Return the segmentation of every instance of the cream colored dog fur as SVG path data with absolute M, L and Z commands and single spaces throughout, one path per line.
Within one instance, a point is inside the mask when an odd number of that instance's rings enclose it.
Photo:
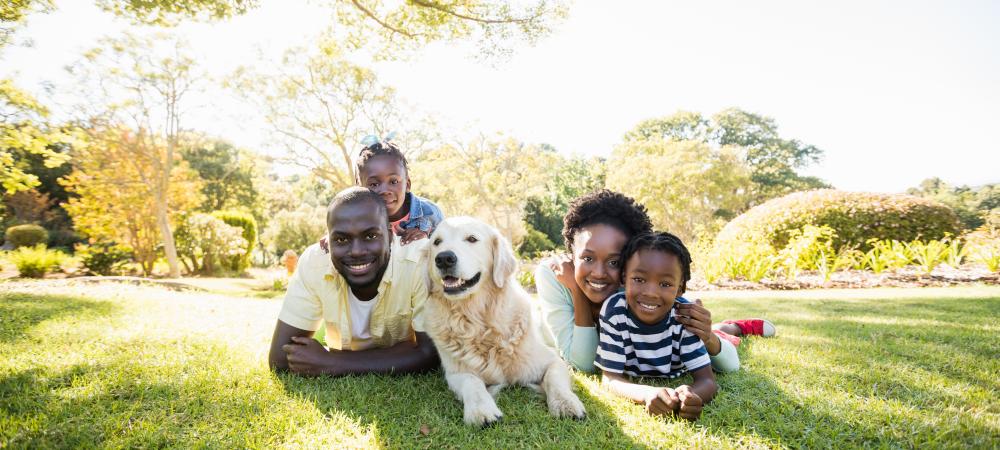
M 430 293 L 424 316 L 425 327 L 439 353 L 448 385 L 464 405 L 464 422 L 473 425 L 488 425 L 503 417 L 493 397 L 506 385 L 519 384 L 533 388 L 545 395 L 550 413 L 556 417 L 585 418 L 585 407 L 572 391 L 569 370 L 553 349 L 544 345 L 532 312 L 529 296 L 514 278 L 517 262 L 509 242 L 492 227 L 475 219 L 463 216 L 444 220 L 430 236 L 428 266 Z

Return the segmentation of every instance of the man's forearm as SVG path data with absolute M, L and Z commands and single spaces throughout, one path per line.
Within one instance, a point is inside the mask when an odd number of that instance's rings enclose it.
M 359 351 L 341 351 L 331 350 L 327 359 L 323 372 L 327 374 L 336 376 L 352 374 L 379 373 L 392 373 L 397 374 L 422 372 L 434 369 L 439 363 L 435 348 L 428 338 L 418 338 L 418 342 L 403 341 L 387 348 L 377 348 Z

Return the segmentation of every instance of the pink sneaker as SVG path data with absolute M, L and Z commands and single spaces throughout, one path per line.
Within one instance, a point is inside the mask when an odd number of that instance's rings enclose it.
M 753 335 L 766 337 L 770 337 L 776 335 L 776 327 L 768 320 L 754 318 L 756 319 L 729 320 L 723 321 L 724 324 L 733 324 L 739 327 L 743 335 Z
M 741 338 L 727 333 L 723 331 L 719 330 L 711 330 L 721 339 L 730 342 L 734 347 L 738 347 L 741 342 Z

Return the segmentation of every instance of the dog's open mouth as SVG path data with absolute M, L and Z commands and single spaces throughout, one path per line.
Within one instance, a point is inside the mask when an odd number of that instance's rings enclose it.
M 443 291 L 448 294 L 454 294 L 459 293 L 475 285 L 480 279 L 481 273 L 477 273 L 475 276 L 467 280 L 452 276 L 447 276 L 442 279 Z

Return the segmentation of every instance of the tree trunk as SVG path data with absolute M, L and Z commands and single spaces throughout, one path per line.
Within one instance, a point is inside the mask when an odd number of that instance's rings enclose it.
M 167 213 L 167 206 L 165 197 L 165 193 L 159 192 L 154 194 L 156 197 L 156 213 L 164 245 L 164 250 L 170 270 L 169 278 L 180 278 L 180 267 L 174 239 L 171 230 Z

